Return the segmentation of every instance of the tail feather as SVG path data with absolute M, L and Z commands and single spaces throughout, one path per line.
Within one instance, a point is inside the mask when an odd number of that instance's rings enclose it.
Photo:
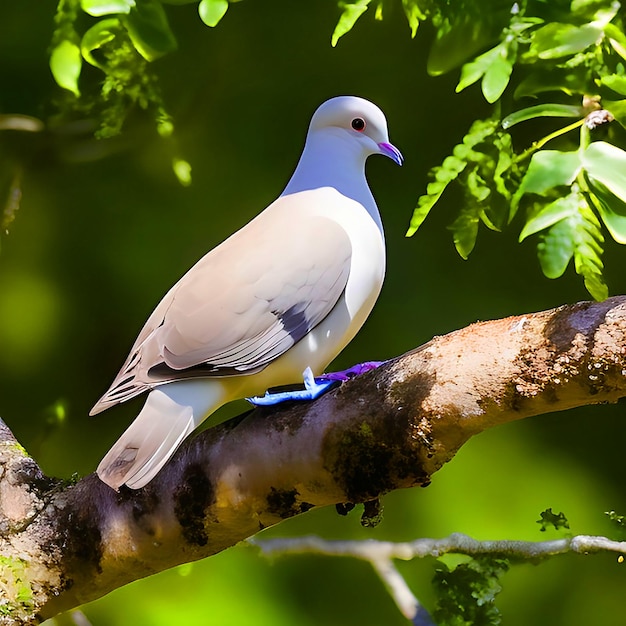
M 134 490 L 143 487 L 157 474 L 174 453 L 186 437 L 211 413 L 223 404 L 223 392 L 217 380 L 202 384 L 198 381 L 185 381 L 164 385 L 150 392 L 144 406 L 138 416 L 100 462 L 96 471 L 101 480 L 116 490 L 124 483 Z

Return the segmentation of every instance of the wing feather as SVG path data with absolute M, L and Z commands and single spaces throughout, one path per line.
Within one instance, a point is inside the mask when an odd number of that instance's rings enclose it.
M 246 226 L 202 258 L 167 294 L 149 318 L 137 339 L 128 358 L 110 388 L 92 410 L 94 414 L 158 384 L 192 376 L 230 375 L 257 372 L 285 352 L 328 315 L 343 293 L 349 276 L 352 250 L 349 235 L 337 222 L 329 218 L 311 213 L 295 217 L 289 214 L 299 209 L 284 196 Z

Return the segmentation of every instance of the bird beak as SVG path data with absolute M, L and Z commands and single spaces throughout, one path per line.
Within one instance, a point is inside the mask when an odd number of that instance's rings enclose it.
M 390 143 L 382 142 L 377 144 L 380 150 L 380 153 L 390 158 L 397 164 L 401 166 L 403 163 L 403 157 L 400 151 L 393 145 Z

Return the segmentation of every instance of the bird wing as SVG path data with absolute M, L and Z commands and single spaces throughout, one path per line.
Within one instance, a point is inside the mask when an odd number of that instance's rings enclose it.
M 313 212 L 310 191 L 303 202 L 298 203 L 298 194 L 280 198 L 247 225 L 205 256 L 169 291 L 144 326 L 128 358 L 110 388 L 92 410 L 92 415 L 158 384 L 195 376 L 218 376 L 255 373 L 288 350 L 329 314 L 345 289 L 350 271 L 352 246 L 347 232 L 336 220 Z

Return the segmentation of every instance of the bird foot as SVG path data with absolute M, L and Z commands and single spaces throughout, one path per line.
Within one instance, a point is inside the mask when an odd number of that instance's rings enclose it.
M 384 362 L 376 361 L 370 361 L 353 366 L 343 371 L 327 373 L 315 378 L 311 370 L 308 366 L 303 373 L 304 389 L 293 389 L 275 392 L 266 391 L 265 395 L 246 398 L 248 402 L 256 406 L 269 406 L 279 404 L 288 401 L 311 401 L 318 398 L 342 382 L 380 366 Z
M 382 365 L 385 361 L 369 361 L 357 364 L 345 370 L 323 374 L 315 380 L 327 381 L 329 380 L 342 382 L 377 368 Z

